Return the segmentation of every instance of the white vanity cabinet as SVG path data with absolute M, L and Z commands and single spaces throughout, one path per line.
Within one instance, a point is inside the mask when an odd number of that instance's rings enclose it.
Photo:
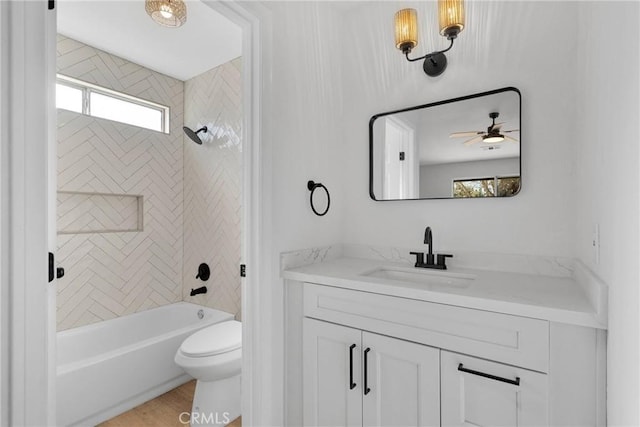
M 598 367 L 603 361 L 598 361 L 595 349 L 598 345 L 595 329 L 553 323 L 549 321 L 318 284 L 304 283 L 302 287 L 302 413 L 304 426 L 525 426 L 596 425 L 601 423 Z
M 440 426 L 440 383 L 439 350 L 434 348 L 326 322 L 305 318 L 303 322 L 303 390 L 305 397 L 304 426 Z

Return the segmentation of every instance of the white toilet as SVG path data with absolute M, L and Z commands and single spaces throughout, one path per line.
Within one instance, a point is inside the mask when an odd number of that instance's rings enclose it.
M 241 397 L 240 399 L 242 327 L 240 322 L 231 320 L 212 325 L 200 330 L 187 338 L 182 344 L 175 357 L 175 363 L 181 367 L 197 380 L 191 416 L 191 426 L 223 426 L 240 416 Z

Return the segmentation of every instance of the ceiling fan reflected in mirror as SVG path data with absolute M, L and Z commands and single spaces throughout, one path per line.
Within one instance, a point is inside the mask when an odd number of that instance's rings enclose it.
M 484 143 L 491 144 L 500 143 L 505 140 L 514 142 L 518 142 L 518 140 L 510 136 L 504 134 L 508 133 L 519 132 L 519 129 L 505 130 L 501 129 L 505 122 L 497 123 L 495 121 L 499 116 L 499 112 L 491 112 L 488 117 L 492 119 L 492 124 L 488 127 L 486 131 L 478 131 L 456 132 L 450 134 L 450 138 L 471 138 L 463 142 L 465 146 L 471 145 L 481 141 Z

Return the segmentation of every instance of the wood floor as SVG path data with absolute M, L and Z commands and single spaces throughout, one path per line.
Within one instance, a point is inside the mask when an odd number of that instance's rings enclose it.
M 195 389 L 196 381 L 193 380 L 156 398 L 99 425 L 99 427 L 185 427 L 185 424 L 180 421 L 179 417 L 182 412 L 191 412 L 192 401 Z M 228 424 L 228 427 L 241 427 L 241 417 Z

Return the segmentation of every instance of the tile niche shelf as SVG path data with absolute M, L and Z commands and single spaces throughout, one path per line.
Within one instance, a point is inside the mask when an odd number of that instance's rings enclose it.
M 143 231 L 143 195 L 136 195 L 93 193 L 66 191 L 57 191 L 57 234 L 115 233 L 120 232 L 138 232 Z

